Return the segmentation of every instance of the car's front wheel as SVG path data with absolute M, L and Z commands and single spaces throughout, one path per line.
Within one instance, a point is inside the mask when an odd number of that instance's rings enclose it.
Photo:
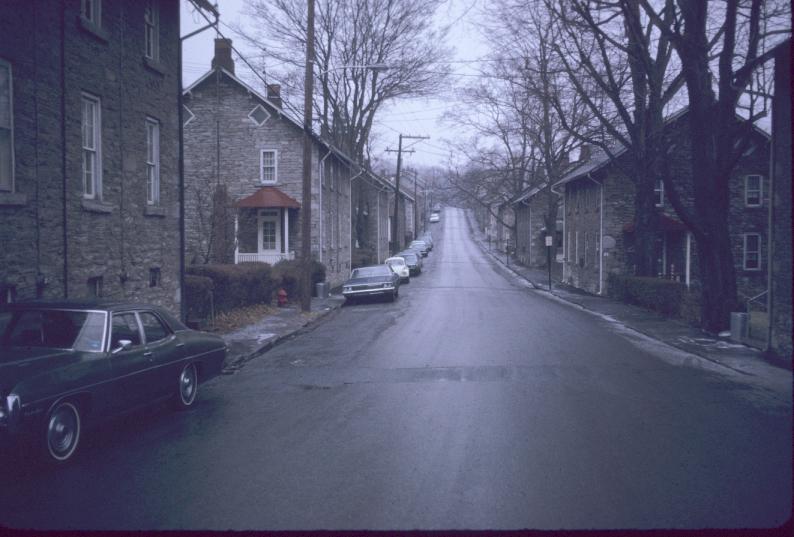
M 178 380 L 178 388 L 175 400 L 177 409 L 186 409 L 193 405 L 196 399 L 198 387 L 198 377 L 196 367 L 194 363 L 190 363 L 185 365 L 180 374 Z
M 54 406 L 48 415 L 46 422 L 45 438 L 46 452 L 49 461 L 57 463 L 65 462 L 73 456 L 79 444 L 81 433 L 81 419 L 79 407 L 74 401 L 63 401 Z

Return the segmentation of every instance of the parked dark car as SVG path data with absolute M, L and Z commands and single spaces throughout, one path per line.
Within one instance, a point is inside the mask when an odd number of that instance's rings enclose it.
M 411 276 L 420 274 L 422 269 L 422 260 L 421 256 L 418 252 L 411 250 L 406 250 L 395 255 L 404 258 L 409 270 Z
M 430 250 L 429 245 L 425 241 L 421 240 L 415 240 L 410 243 L 409 248 L 418 250 L 423 257 L 427 257 Z
M 386 297 L 389 301 L 393 301 L 399 294 L 400 276 L 391 269 L 388 265 L 384 264 L 357 268 L 352 271 L 350 279 L 343 284 L 343 296 L 349 300 L 363 296 L 368 296 L 381 295 Z
M 154 402 L 170 399 L 178 409 L 191 407 L 195 401 L 199 384 L 219 374 L 226 355 L 226 343 L 218 336 L 189 329 L 164 309 L 150 305 L 96 300 L 92 301 L 35 302 L 11 304 L 0 308 L 0 432 L 4 444 L 22 438 L 30 439 L 45 458 L 56 463 L 67 461 L 75 454 L 86 427 Z

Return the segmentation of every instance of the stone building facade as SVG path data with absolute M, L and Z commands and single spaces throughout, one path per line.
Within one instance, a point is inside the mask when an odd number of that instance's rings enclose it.
M 541 187 L 530 187 L 512 202 L 516 219 L 516 256 L 521 263 L 530 267 L 547 267 L 546 231 L 545 216 L 549 208 L 548 196 L 558 197 L 558 194 Z M 562 225 L 561 212 L 558 205 L 557 215 L 559 216 L 553 239 L 553 244 L 551 253 L 552 269 L 553 275 L 559 277 L 561 270 L 561 265 L 557 260 L 562 254 Z
M 769 274 L 770 288 L 768 299 L 768 310 L 770 317 L 770 327 L 768 339 L 768 350 L 791 363 L 792 353 L 792 216 L 791 208 L 792 196 L 792 161 L 791 70 L 791 38 L 778 47 L 775 57 L 775 82 L 772 109 L 772 174 L 770 220 L 771 245 Z
M 184 91 L 184 142 L 186 263 L 278 262 L 283 259 L 294 259 L 301 249 L 303 126 L 282 110 L 279 87 L 269 85 L 267 97 L 235 76 L 230 40 L 216 39 L 215 57 L 210 70 Z M 349 276 L 352 260 L 351 233 L 351 178 L 356 173 L 354 164 L 343 154 L 313 135 L 312 139 L 311 238 L 312 257 L 326 265 L 326 277 L 333 287 L 340 284 Z
M 391 201 L 393 197 L 393 186 L 385 179 L 369 171 L 363 171 L 352 178 L 352 191 L 351 218 L 353 222 L 353 267 L 357 267 L 380 263 L 389 256 L 389 246 L 391 230 Z
M 0 26 L 0 238 L 0 298 L 2 302 L 35 298 L 72 298 L 97 296 L 151 302 L 180 312 L 179 120 L 179 1 L 155 0 L 148 2 L 125 2 L 65 0 L 45 3 L 14 0 L 4 3 Z
M 611 274 L 634 275 L 634 183 L 622 171 L 626 167 L 610 158 L 600 149 L 585 159 L 554 186 L 564 192 L 564 255 L 563 280 L 570 284 L 593 293 L 607 294 L 607 275 Z M 730 177 L 730 226 L 740 302 L 754 297 L 766 290 L 767 217 L 768 213 L 769 137 L 761 131 L 753 130 L 751 147 L 736 164 Z M 655 240 L 656 250 L 657 276 L 692 284 L 699 279 L 696 245 L 694 239 L 677 217 L 660 183 L 657 188 L 659 219 L 659 232 Z M 684 204 L 692 208 L 691 153 L 689 143 L 677 143 L 674 147 L 670 166 Z M 670 118 L 666 126 L 666 135 L 679 140 L 688 140 L 688 116 L 683 111 Z M 615 149 L 616 159 L 627 159 L 626 152 Z

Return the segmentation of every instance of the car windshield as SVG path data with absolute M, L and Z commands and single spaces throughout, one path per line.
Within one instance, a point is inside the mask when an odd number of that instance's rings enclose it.
M 383 276 L 391 276 L 391 269 L 385 265 L 383 266 L 377 266 L 357 268 L 352 271 L 351 278 L 363 278 Z
M 414 262 L 417 260 L 416 255 L 412 253 L 406 253 L 401 255 L 406 261 L 407 263 Z
M 386 263 L 392 266 L 396 266 L 398 267 L 406 265 L 405 264 L 405 260 L 401 257 L 397 257 L 399 258 L 391 258 L 386 260 Z
M 2 332 L 0 339 L 0 346 L 9 347 L 33 347 L 67 349 L 91 352 L 100 352 L 102 348 L 106 314 L 102 312 L 32 309 L 6 313 L 0 320 L 0 328 Z

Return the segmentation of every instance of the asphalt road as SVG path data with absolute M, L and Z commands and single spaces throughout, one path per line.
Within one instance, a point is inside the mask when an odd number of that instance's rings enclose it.
M 180 415 L 157 407 L 94 433 L 72 465 L 52 472 L 18 463 L 0 476 L 0 522 L 13 527 L 51 529 L 489 529 L 773 527 L 788 520 L 792 501 L 792 436 L 791 393 L 775 393 L 754 385 L 741 375 L 630 333 L 616 324 L 546 297 L 503 274 L 471 241 L 462 211 L 448 209 L 433 230 L 437 246 L 427 259 L 425 273 L 403 287 L 395 304 L 370 302 L 342 308 L 310 332 L 285 343 L 247 364 L 237 375 L 220 377 L 202 388 L 196 408 Z

